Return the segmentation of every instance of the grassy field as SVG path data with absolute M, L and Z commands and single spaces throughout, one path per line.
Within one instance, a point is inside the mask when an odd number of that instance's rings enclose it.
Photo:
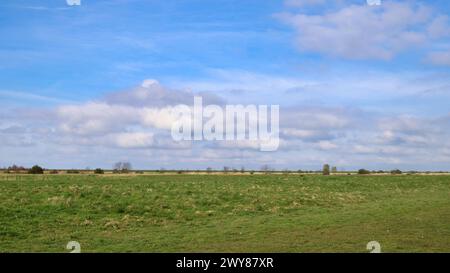
M 19 175 L 2 175 L 0 179 L 0 252 L 68 252 L 65 248 L 67 242 L 74 240 L 80 242 L 82 252 L 368 252 L 365 245 L 372 240 L 380 242 L 383 252 L 450 252 L 450 176 L 350 176 L 288 175 L 139 175 L 135 176 L 115 175 Z

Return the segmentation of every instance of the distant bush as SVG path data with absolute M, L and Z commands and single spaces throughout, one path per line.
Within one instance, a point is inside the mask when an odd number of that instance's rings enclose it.
M 51 169 L 50 174 L 58 174 L 59 173 L 58 170 L 52 170 Z
M 402 171 L 398 169 L 394 170 L 392 170 L 391 173 L 393 175 L 398 175 L 402 174 Z
M 360 169 L 359 171 L 358 169 L 358 174 L 363 175 L 367 175 L 371 173 L 369 170 L 364 169 Z
M 26 168 L 22 166 L 18 166 L 14 164 L 13 166 L 8 167 L 7 171 L 5 172 L 10 173 L 19 173 L 27 170 L 26 169 Z
M 325 175 L 330 175 L 330 166 L 327 164 L 326 163 L 323 167 L 322 174 Z
M 33 166 L 28 172 L 30 174 L 42 174 L 44 173 L 44 169 L 41 167 L 37 165 Z
M 100 168 L 98 168 L 94 170 L 94 173 L 97 174 L 104 174 L 104 170 Z
M 78 170 L 67 170 L 67 174 L 78 174 L 81 172 Z
M 135 171 L 136 174 L 144 174 L 144 171 Z

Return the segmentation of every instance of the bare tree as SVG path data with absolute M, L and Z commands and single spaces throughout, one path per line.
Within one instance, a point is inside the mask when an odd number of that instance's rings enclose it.
M 117 172 L 121 171 L 122 167 L 122 162 L 116 162 L 113 166 L 113 170 Z
M 133 169 L 131 163 L 127 162 L 116 162 L 113 167 L 113 170 L 116 172 L 120 172 L 125 173 Z
M 267 174 L 267 173 L 271 172 L 269 171 L 271 170 L 269 165 L 266 164 L 261 167 L 261 171 Z
M 132 166 L 130 162 L 123 162 L 122 165 L 122 172 L 127 172 L 132 170 Z

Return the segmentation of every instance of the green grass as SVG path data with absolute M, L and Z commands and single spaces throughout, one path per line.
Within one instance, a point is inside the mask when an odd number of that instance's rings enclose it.
M 372 240 L 380 242 L 383 252 L 450 252 L 450 176 L 358 176 L 242 175 L 141 175 L 137 176 L 51 175 L 42 176 L 24 175 L 20 176 L 0 176 L 0 252 L 65 252 L 66 243 L 73 240 L 80 242 L 82 252 L 368 252 L 365 245 Z

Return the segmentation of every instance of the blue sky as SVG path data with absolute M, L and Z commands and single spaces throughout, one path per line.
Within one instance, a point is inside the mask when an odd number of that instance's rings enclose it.
M 252 70 L 256 69 L 269 72 L 290 70 L 285 60 L 295 55 L 295 51 L 286 41 L 289 31 L 286 27 L 272 19 L 272 13 L 282 9 L 283 5 L 278 1 L 204 1 L 82 1 L 82 6 L 68 7 L 64 0 L 52 1 L 10 1 L 10 4 L 2 3 L 1 11 L 2 25 L 1 29 L 3 60 L 1 80 L 5 89 L 32 91 L 39 94 L 80 99 L 89 98 L 103 92 L 129 87 L 148 77 L 161 78 L 201 78 L 209 68 Z M 69 93 L 77 93 L 73 97 Z
M 229 166 L 255 168 L 263 164 L 270 164 L 277 168 L 319 168 L 326 161 L 343 169 L 370 168 L 450 169 L 450 146 L 444 142 L 450 133 L 450 31 L 449 24 L 450 4 L 446 1 L 383 1 L 380 7 L 368 6 L 365 0 L 288 0 L 284 1 L 232 0 L 161 1 L 143 0 L 82 0 L 80 6 L 68 6 L 65 0 L 16 0 L 0 2 L 0 137 L 2 141 L 0 166 L 15 164 L 30 165 L 36 163 L 49 167 L 109 167 L 117 160 L 129 160 L 138 168 L 199 168 Z M 197 143 L 178 149 L 162 143 L 167 136 L 163 128 L 142 124 L 131 117 L 122 121 L 126 124 L 116 126 L 96 111 L 118 111 L 115 102 L 107 100 L 112 95 L 133 97 L 145 79 L 155 79 L 159 84 L 146 89 L 150 98 L 156 92 L 162 92 L 162 101 L 170 94 L 209 94 L 229 103 L 256 104 L 279 104 L 281 108 L 282 147 L 279 152 L 270 154 L 207 143 Z M 152 141 L 144 141 L 142 145 L 118 145 L 117 139 L 135 133 L 141 138 L 143 132 L 152 135 Z M 99 125 L 93 132 L 79 131 L 81 121 Z M 67 109 L 85 119 L 79 120 L 64 115 Z M 128 100 L 127 112 L 142 110 Z M 146 107 L 157 107 L 150 102 Z

